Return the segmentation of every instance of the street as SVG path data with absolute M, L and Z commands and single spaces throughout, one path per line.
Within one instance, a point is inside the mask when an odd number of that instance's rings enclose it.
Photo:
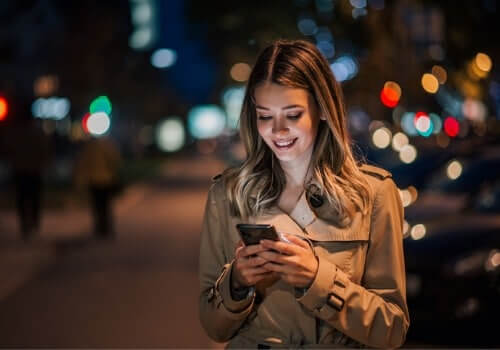
M 25 243 L 18 238 L 15 212 L 0 212 L 0 272 L 4 281 L 0 287 L 0 347 L 75 348 L 130 348 L 163 347 L 215 348 L 223 346 L 209 340 L 198 321 L 198 255 L 199 235 L 204 204 L 211 177 L 224 166 L 214 159 L 172 162 L 155 181 L 132 186 L 117 200 L 115 211 L 117 237 L 113 240 L 95 240 L 90 233 L 91 219 L 86 208 L 72 208 L 56 211 L 45 210 L 41 234 L 32 241 Z

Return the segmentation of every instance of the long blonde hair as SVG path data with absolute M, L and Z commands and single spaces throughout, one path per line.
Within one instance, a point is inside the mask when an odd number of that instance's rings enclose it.
M 313 44 L 302 40 L 288 41 L 280 40 L 265 48 L 259 56 L 248 81 L 240 118 L 240 136 L 248 156 L 241 166 L 228 169 L 224 174 L 227 194 L 232 214 L 244 218 L 259 214 L 264 209 L 276 204 L 286 184 L 285 174 L 270 148 L 264 143 L 257 130 L 257 118 L 254 97 L 255 88 L 261 83 L 270 82 L 289 87 L 305 89 L 312 95 L 320 113 L 327 121 L 320 122 L 311 160 L 312 177 L 322 190 L 321 195 L 329 201 L 343 227 L 353 215 L 353 205 L 363 212 L 367 212 L 371 196 L 369 186 L 359 169 L 352 152 L 346 121 L 346 115 L 341 88 L 332 73 L 327 61 Z

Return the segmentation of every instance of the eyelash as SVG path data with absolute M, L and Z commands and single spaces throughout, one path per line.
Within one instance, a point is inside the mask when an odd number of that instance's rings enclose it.
M 300 112 L 300 113 L 292 115 L 288 115 L 287 118 L 291 120 L 296 120 L 300 118 L 302 114 L 302 112 Z M 272 119 L 272 116 L 268 116 L 262 115 L 264 116 L 259 116 L 258 119 L 262 121 L 267 121 Z

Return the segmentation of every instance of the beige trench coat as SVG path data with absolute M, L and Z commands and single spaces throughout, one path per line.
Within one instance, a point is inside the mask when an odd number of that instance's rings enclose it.
M 269 209 L 263 215 L 249 219 L 251 223 L 272 223 L 279 232 L 291 233 L 306 238 L 311 242 L 319 262 L 317 274 L 311 286 L 302 294 L 281 280 L 262 281 L 256 285 L 256 292 L 250 293 L 245 299 L 238 301 L 232 299 L 230 289 L 230 277 L 235 248 L 240 238 L 235 226 L 241 219 L 231 216 L 225 194 L 224 181 L 216 179 L 209 192 L 202 229 L 200 251 L 200 292 L 199 307 L 201 323 L 211 338 L 219 342 L 229 341 L 228 348 L 256 348 L 259 343 L 274 347 L 358 347 L 362 346 L 386 348 L 398 347 L 403 344 L 409 324 L 409 316 L 406 300 L 405 269 L 402 242 L 403 209 L 398 191 L 388 171 L 364 164 L 361 168 L 374 194 L 373 204 L 368 216 L 357 212 L 348 228 L 339 228 L 332 223 L 332 212 L 327 201 L 321 203 L 309 201 L 304 193 L 297 205 L 306 206 L 310 213 L 296 221 L 276 207 Z

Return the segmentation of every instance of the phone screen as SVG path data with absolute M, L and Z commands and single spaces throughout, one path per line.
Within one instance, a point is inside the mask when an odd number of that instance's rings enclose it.
M 259 244 L 261 240 L 265 239 L 279 241 L 279 237 L 273 225 L 246 224 L 237 224 L 236 226 L 245 245 L 250 245 Z

